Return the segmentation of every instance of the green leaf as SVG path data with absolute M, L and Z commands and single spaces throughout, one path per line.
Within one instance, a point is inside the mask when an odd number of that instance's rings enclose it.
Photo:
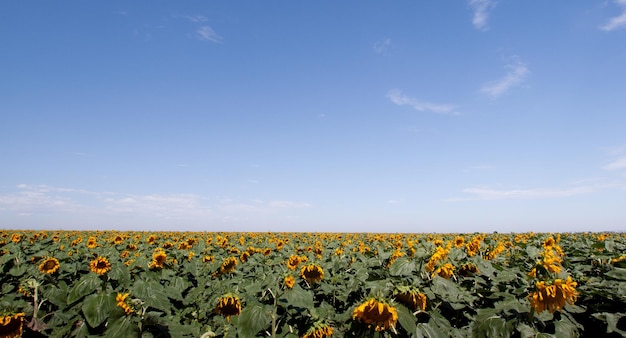
M 120 285 L 126 287 L 130 284 L 131 278 L 129 270 L 122 262 L 116 262 L 112 264 L 111 270 L 106 274 L 112 279 L 118 281 Z
M 416 332 L 416 338 L 445 338 L 449 336 L 449 335 L 441 331 L 437 326 L 433 325 L 430 323 L 419 323 L 418 325 L 417 323 L 415 334 Z
M 86 320 L 91 327 L 96 327 L 100 325 L 105 321 L 106 321 L 112 311 L 116 308 L 115 296 L 112 294 L 100 293 L 95 295 L 91 295 L 86 298 L 82 306 L 82 310 Z
M 410 276 L 414 274 L 415 270 L 415 264 L 412 260 L 408 260 L 406 257 L 402 257 L 395 260 L 393 264 L 389 267 L 389 271 L 390 275 L 395 276 Z
M 297 286 L 292 289 L 285 291 L 283 296 L 279 300 L 279 304 L 282 304 L 287 307 L 294 307 L 308 309 L 314 307 L 313 296 L 311 292 Z
M 396 304 L 395 306 L 397 310 L 398 317 L 398 321 L 402 327 L 409 333 L 414 331 L 416 327 L 416 319 L 412 312 L 405 306 L 401 304 Z
M 592 316 L 607 323 L 607 333 L 617 332 L 626 337 L 626 331 L 617 328 L 617 323 L 621 318 L 626 316 L 626 314 L 622 313 L 612 313 L 604 312 L 602 313 L 598 313 L 592 314 Z
M 126 316 L 123 316 L 115 320 L 110 323 L 106 331 L 106 337 L 117 338 L 136 338 L 138 335 L 138 328 L 136 324 L 132 322 L 130 318 Z
M 81 278 L 72 288 L 69 293 L 67 299 L 67 304 L 71 304 L 85 296 L 92 293 L 100 286 L 101 282 L 100 278 L 96 274 L 89 273 Z
M 622 268 L 614 268 L 614 269 L 606 273 L 605 272 L 605 276 L 611 277 L 615 279 L 622 280 L 626 280 L 626 269 Z
M 166 295 L 166 290 L 159 282 L 151 281 L 137 280 L 130 291 L 131 295 L 144 301 L 147 306 L 164 311 L 168 314 L 172 305 Z
M 239 316 L 238 323 L 238 330 L 243 337 L 254 337 L 260 331 L 269 327 L 271 322 L 271 314 L 273 311 L 273 307 L 268 305 L 257 303 L 258 304 L 248 305 L 244 308 Z

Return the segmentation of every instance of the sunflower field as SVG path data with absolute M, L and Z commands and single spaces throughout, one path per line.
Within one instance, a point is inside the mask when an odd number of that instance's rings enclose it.
M 121 232 L 117 231 L 42 231 L 0 230 L 0 337 L 300 337 L 313 338 L 338 337 L 626 337 L 626 233 L 417 234 L 318 233 Z

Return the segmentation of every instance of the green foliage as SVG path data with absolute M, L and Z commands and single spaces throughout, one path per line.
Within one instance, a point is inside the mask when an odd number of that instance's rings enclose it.
M 26 331 L 37 331 L 46 337 L 267 337 L 302 337 L 308 330 L 332 327 L 334 337 L 359 337 L 367 334 L 376 337 L 586 337 L 601 335 L 626 336 L 626 255 L 626 236 L 619 234 L 355 234 L 305 233 L 174 233 L 53 231 L 49 232 L 0 230 L 0 315 L 24 312 L 31 325 Z M 534 312 L 529 301 L 538 281 L 564 280 L 568 277 L 577 282 L 577 300 L 556 311 Z M 376 333 L 353 317 L 355 309 L 371 296 L 384 301 L 398 312 L 394 329 Z M 559 246 L 560 272 L 550 272 L 542 263 L 549 238 Z M 412 309 L 396 296 L 403 292 L 421 293 L 426 297 L 426 310 Z M 226 295 L 238 296 L 240 309 L 227 316 L 216 311 L 218 300 Z M 318 281 L 302 278 L 300 268 L 304 265 L 316 265 L 324 272 Z M 99 275 L 89 264 L 97 257 L 105 257 L 111 268 Z M 54 272 L 46 272 L 39 267 L 49 257 L 57 258 L 60 267 Z M 238 264 L 231 271 L 221 266 L 228 257 L 234 257 Z M 295 267 L 287 264 L 291 256 L 300 257 Z M 474 252 L 466 246 L 472 242 L 481 244 Z M 295 284 L 290 288 L 284 283 L 289 275 Z M 438 246 L 446 253 L 433 259 Z M 446 263 L 451 269 L 448 274 L 442 268 Z M 166 256 L 155 262 L 160 251 Z M 537 277 L 528 275 L 535 268 Z

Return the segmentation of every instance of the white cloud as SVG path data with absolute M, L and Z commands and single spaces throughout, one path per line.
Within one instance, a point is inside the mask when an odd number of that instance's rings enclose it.
M 417 99 L 404 95 L 400 90 L 396 89 L 392 89 L 387 93 L 386 97 L 390 99 L 394 104 L 402 106 L 403 105 L 407 105 L 418 111 L 430 111 L 441 114 L 454 115 L 460 114 L 455 110 L 456 106 L 448 104 L 440 104 L 421 101 Z
M 509 70 L 505 76 L 501 79 L 487 84 L 481 88 L 481 92 L 485 93 L 493 98 L 496 98 L 506 93 L 513 87 L 521 83 L 526 77 L 529 71 L 526 65 L 518 61 L 517 62 L 510 64 L 506 66 Z
M 402 204 L 404 203 L 404 199 L 391 199 L 386 202 L 389 204 Z
M 602 168 L 608 170 L 613 170 L 626 169 L 626 157 L 622 157 L 622 158 L 617 159 L 607 165 Z
M 492 0 L 470 0 L 469 4 L 473 11 L 473 15 L 472 22 L 475 28 L 481 30 L 487 30 L 487 23 L 489 16 L 489 12 L 496 6 L 496 2 Z
M 391 39 L 387 38 L 381 41 L 377 41 L 374 45 L 374 50 L 377 54 L 381 54 L 386 55 L 390 46 L 391 46 Z
M 115 213 L 131 213 L 135 215 L 151 215 L 167 219 L 173 218 L 182 219 L 211 214 L 211 209 L 204 205 L 201 196 L 190 194 L 170 194 L 164 195 L 152 194 L 150 195 L 131 195 L 115 198 L 108 198 L 104 200 L 105 208 L 107 211 Z
M 626 27 L 626 0 L 614 0 L 613 2 L 621 8 L 621 14 L 617 16 L 610 18 L 604 25 L 600 26 L 600 29 L 606 31 L 610 31 L 621 28 Z
M 200 15 L 196 15 L 194 16 L 185 16 L 183 17 L 192 22 L 197 23 L 207 22 L 209 20 L 204 16 Z
M 289 201 L 279 200 L 275 200 L 277 201 L 272 201 L 268 202 L 268 206 L 272 208 L 308 208 L 312 206 L 311 204 L 307 203 L 301 203 Z
M 210 26 L 206 25 L 204 25 L 197 29 L 196 32 L 197 36 L 200 40 L 209 41 L 216 43 L 221 43 L 223 38 L 219 36 Z
M 471 188 L 463 189 L 462 192 L 470 195 L 473 197 L 451 198 L 446 201 L 490 200 L 521 199 L 539 199 L 562 198 L 591 193 L 613 188 L 623 188 L 623 185 L 618 182 L 614 183 L 583 185 L 569 188 L 542 188 L 520 189 L 496 189 L 485 187 Z

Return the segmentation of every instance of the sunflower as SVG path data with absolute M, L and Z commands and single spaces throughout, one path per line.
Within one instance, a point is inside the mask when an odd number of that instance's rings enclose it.
M 129 293 L 121 294 L 123 293 L 118 293 L 116 297 L 117 306 L 123 309 L 127 315 L 135 311 L 131 308 L 131 306 L 126 303 L 126 299 L 129 295 Z
M 410 308 L 412 311 L 419 310 L 423 311 L 426 309 L 427 299 L 426 294 L 420 293 L 415 290 L 408 290 L 403 292 L 395 294 L 394 297 L 396 300 Z
M 454 241 L 454 246 L 458 248 L 464 247 L 465 241 L 464 237 L 460 236 L 457 236 Z
M 23 323 L 23 319 L 25 315 L 24 313 L 16 313 L 18 314 L 8 315 L 0 317 L 0 337 L 7 338 L 17 338 L 22 337 Z
M 314 264 L 310 264 L 310 265 L 303 266 L 300 272 L 301 277 L 311 284 L 319 282 L 324 278 L 324 273 L 323 269 L 319 266 Z
M 21 235 L 17 233 L 13 233 L 11 236 L 11 241 L 15 243 L 19 243 L 21 240 Z
M 469 257 L 474 256 L 478 253 L 480 249 L 481 243 L 480 239 L 477 237 L 475 237 L 472 241 L 472 242 L 466 244 L 466 250 Z
M 297 267 L 300 262 L 300 257 L 296 255 L 291 255 L 287 261 L 287 263 L 286 264 L 288 269 L 292 270 L 296 270 Z
M 97 238 L 93 236 L 92 236 L 88 238 L 87 245 L 88 248 L 93 248 L 97 247 Z
M 157 248 L 153 254 L 152 260 L 149 266 L 150 269 L 162 269 L 167 259 L 167 254 L 162 250 L 163 249 Z
M 245 251 L 241 253 L 240 258 L 241 262 L 244 263 L 247 261 L 250 256 L 250 253 L 246 251 Z
M 295 284 L 295 280 L 293 276 L 291 275 L 289 275 L 284 278 L 284 280 L 285 286 L 290 289 L 293 288 L 294 284 Z
M 218 303 L 215 309 L 215 313 L 224 316 L 228 320 L 230 320 L 230 317 L 239 315 L 241 313 L 242 309 L 241 303 L 238 297 L 230 294 L 226 294 L 218 299 Z
M 115 245 L 122 244 L 124 240 L 124 239 L 121 235 L 117 235 L 113 240 L 113 242 Z
M 461 266 L 459 270 L 459 274 L 466 277 L 469 277 L 480 273 L 479 269 L 473 264 L 471 263 L 466 263 Z
M 236 258 L 234 257 L 229 257 L 225 259 L 220 267 L 220 273 L 225 274 L 234 272 L 236 265 L 237 267 L 238 262 Z
M 375 325 L 375 331 L 381 331 L 396 327 L 395 326 L 398 319 L 397 309 L 384 302 L 375 298 L 371 298 L 356 307 L 353 313 L 353 319 L 369 325 Z
M 536 291 L 532 293 L 528 296 L 532 308 L 538 313 L 548 310 L 552 313 L 563 308 L 568 303 L 573 305 L 577 298 L 578 293 L 576 290 L 577 283 L 575 282 L 569 277 L 564 281 L 561 279 L 555 279 L 552 284 L 548 285 L 543 281 L 537 282 L 536 285 Z
M 52 274 L 58 271 L 60 267 L 59 261 L 56 258 L 52 257 L 48 257 L 39 265 L 39 269 L 41 273 L 50 274 Z
M 332 335 L 334 330 L 331 326 L 323 322 L 322 322 L 314 324 L 311 328 L 310 327 L 307 331 L 302 337 L 303 338 L 321 338 L 328 337 Z
M 98 257 L 90 262 L 90 270 L 99 275 L 102 275 L 106 273 L 111 269 L 111 265 L 106 257 L 98 256 Z

